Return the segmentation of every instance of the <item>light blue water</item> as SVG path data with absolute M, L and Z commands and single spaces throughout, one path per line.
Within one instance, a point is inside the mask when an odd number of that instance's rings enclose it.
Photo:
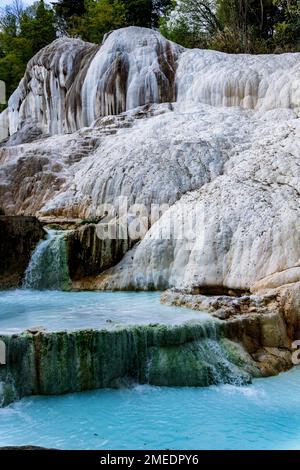
M 172 307 L 160 304 L 160 294 L 153 292 L 72 292 L 23 290 L 0 292 L 0 332 L 19 332 L 31 327 L 42 326 L 51 331 L 66 330 L 75 330 L 85 328 L 110 328 L 117 324 L 147 324 L 151 323 L 178 324 L 191 320 L 210 319 L 210 315 L 179 307 Z
M 238 387 L 227 385 L 205 388 L 163 388 L 147 386 L 138 386 L 128 389 L 104 390 L 54 397 L 29 397 L 0 410 L 0 446 L 29 444 L 62 449 L 278 449 L 300 449 L 300 367 L 274 378 L 255 380 L 253 384 L 246 387 Z M 50 330 L 110 327 L 116 324 L 135 324 L 156 323 L 177 324 L 189 320 L 208 319 L 209 315 L 184 309 L 160 305 L 158 293 L 117 293 L 38 291 L 18 290 L 0 293 L 0 332 L 19 331 L 32 326 L 43 326 Z
M 296 368 L 288 372 L 272 378 L 255 380 L 251 386 L 237 387 L 228 385 L 205 388 L 164 388 L 145 386 L 138 386 L 132 389 L 104 390 L 54 397 L 44 397 L 28 398 L 0 410 L 0 445 L 18 445 L 31 444 L 64 449 L 300 449 L 300 368 Z

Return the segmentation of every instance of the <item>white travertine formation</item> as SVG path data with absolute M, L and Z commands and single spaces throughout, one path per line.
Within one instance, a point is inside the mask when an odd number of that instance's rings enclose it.
M 289 108 L 299 112 L 300 100 L 300 54 L 292 53 L 277 55 L 237 55 L 205 50 L 187 50 L 163 38 L 158 32 L 144 28 L 130 27 L 109 33 L 101 47 L 75 39 L 60 38 L 39 52 L 29 63 L 24 78 L 10 99 L 8 107 L 9 125 L 8 133 L 13 134 L 28 120 L 38 122 L 45 134 L 54 134 L 74 131 L 83 127 L 91 125 L 94 120 L 102 116 L 120 113 L 145 104 L 178 101 L 182 106 L 200 103 L 219 107 L 226 106 L 237 106 L 259 110 L 268 110 L 278 108 Z
M 177 101 L 181 103 L 203 103 L 218 107 L 229 106 L 240 106 L 244 108 L 266 111 L 277 108 L 289 108 L 299 112 L 300 108 L 300 54 L 289 53 L 280 55 L 266 55 L 228 54 L 214 51 L 198 50 L 185 51 L 180 57 L 176 76 L 178 87 Z
M 44 133 L 53 135 L 74 131 L 90 124 L 98 117 L 113 114 L 117 114 L 144 104 L 175 101 L 175 86 L 174 82 L 175 66 L 181 47 L 165 39 L 157 32 L 144 28 L 130 27 L 110 33 L 100 48 L 94 44 L 86 43 L 78 39 L 60 38 L 43 49 L 30 60 L 24 77 L 8 102 L 9 125 L 8 134 L 12 134 L 21 128 L 27 120 L 38 122 Z
M 76 39 L 60 38 L 39 52 L 29 61 L 25 74 L 18 87 L 8 101 L 9 131 L 10 135 L 20 129 L 28 121 L 38 123 L 45 134 L 55 134 L 68 132 L 73 123 L 67 123 L 68 110 L 69 106 L 73 110 L 74 120 L 80 123 L 80 99 L 78 99 L 78 89 L 81 85 L 87 63 L 99 48 L 95 45 Z
M 262 56 L 229 55 L 212 51 L 186 50 L 164 39 L 159 33 L 141 28 L 128 28 L 109 34 L 101 48 L 78 40 L 60 39 L 38 54 L 29 64 L 25 77 L 9 102 L 8 117 L 10 134 L 16 131 L 0 149 L 0 205 L 9 213 L 88 218 L 103 216 L 103 203 L 117 206 L 119 196 L 127 197 L 128 205 L 142 203 L 148 210 L 152 204 L 169 204 L 170 208 L 154 223 L 145 236 L 119 264 L 92 281 L 93 288 L 134 288 L 141 289 L 174 287 L 226 287 L 233 289 L 267 288 L 285 282 L 297 282 L 299 275 L 300 239 L 300 124 L 298 116 L 300 107 L 300 53 Z M 7 114 L 1 114 L 0 124 L 6 122 Z
M 5 111 L 0 114 L 0 142 L 8 137 L 8 110 L 6 109 Z
M 219 286 L 235 289 L 249 289 L 255 282 L 272 274 L 284 271 L 299 265 L 300 253 L 300 155 L 299 148 L 300 126 L 297 118 L 287 119 L 284 111 L 272 117 L 267 115 L 249 118 L 236 114 L 236 127 L 230 127 L 231 135 L 236 144 L 228 148 L 230 157 L 225 164 L 223 173 L 200 189 L 187 194 L 171 207 L 149 231 L 134 251 L 117 266 L 102 277 L 98 287 L 109 289 L 128 288 L 142 289 L 175 287 L 179 288 L 201 286 L 205 288 Z M 224 110 L 219 116 L 215 115 L 217 129 L 224 120 Z M 216 130 L 211 122 L 211 132 Z M 293 270 L 294 277 L 300 272 Z M 281 114 L 284 120 L 278 119 Z

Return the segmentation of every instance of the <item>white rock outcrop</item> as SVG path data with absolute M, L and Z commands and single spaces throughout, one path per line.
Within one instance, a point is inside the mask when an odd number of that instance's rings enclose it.
M 127 28 L 110 34 L 101 47 L 75 40 L 60 39 L 42 51 L 29 63 L 25 77 L 10 100 L 7 113 L 0 116 L 0 122 L 8 122 L 9 139 L 0 147 L 0 205 L 9 213 L 86 218 L 102 218 L 106 213 L 106 204 L 113 208 L 111 217 L 119 217 L 118 200 L 126 196 L 128 206 L 143 204 L 147 211 L 146 229 L 141 241 L 124 258 L 121 263 L 95 278 L 83 281 L 79 286 L 105 289 L 136 288 L 201 287 L 209 291 L 217 286 L 232 289 L 268 288 L 299 280 L 300 235 L 300 122 L 298 117 L 300 102 L 300 53 L 262 56 L 229 55 L 212 51 L 186 50 L 166 40 L 156 32 L 140 28 Z M 158 221 L 149 216 L 151 205 L 168 204 Z
M 230 150 L 228 159 L 224 165 L 224 172 L 198 190 L 187 193 L 166 212 L 154 225 L 135 249 L 132 256 L 107 273 L 105 280 L 101 279 L 101 285 L 108 289 L 132 287 L 137 289 L 200 286 L 204 288 L 219 286 L 247 290 L 257 281 L 273 274 L 298 266 L 300 255 L 300 225 L 299 221 L 300 211 L 300 156 L 297 141 L 300 130 L 298 119 L 294 118 L 282 121 L 269 119 L 267 125 L 265 120 L 239 116 L 239 125 L 245 134 L 231 127 L 232 136 L 236 143 Z M 293 280 L 297 279 L 300 270 L 293 270 Z M 224 120 L 224 111 L 221 110 L 217 119 Z
M 32 58 L 28 64 L 25 75 L 20 84 L 9 100 L 8 105 L 8 131 L 10 135 L 19 130 L 28 121 L 37 123 L 45 134 L 57 134 L 71 132 L 89 125 L 100 116 L 115 114 L 149 103 L 175 101 L 175 65 L 182 48 L 166 40 L 157 32 L 143 28 L 130 27 L 110 33 L 101 47 L 76 39 L 60 38 L 43 49 Z

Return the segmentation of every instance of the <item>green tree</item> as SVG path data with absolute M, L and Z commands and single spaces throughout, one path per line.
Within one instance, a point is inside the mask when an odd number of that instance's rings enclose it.
M 40 0 L 25 10 L 20 20 L 20 29 L 19 36 L 29 41 L 32 49 L 31 55 L 33 55 L 41 49 L 56 39 L 55 18 L 53 10 L 44 4 L 44 0 Z
M 73 18 L 73 24 L 68 27 L 67 33 L 72 36 L 77 36 L 90 41 L 99 43 L 102 39 L 105 33 L 118 28 L 128 26 L 133 26 L 154 27 L 158 26 L 160 16 L 166 11 L 167 7 L 171 5 L 171 0 L 85 0 L 85 14 L 81 17 Z
M 173 8 L 162 18 L 160 28 L 161 32 L 168 37 L 188 47 L 194 46 L 207 47 L 233 53 L 241 53 L 245 52 L 256 53 L 263 53 L 284 50 L 297 50 L 300 46 L 300 0 L 179 0 L 173 2 Z
M 293 50 L 298 51 L 300 50 L 300 0 L 273 0 L 275 5 L 280 13 L 280 15 L 277 15 L 277 22 L 275 23 L 274 34 L 274 43 L 277 50 L 282 51 L 289 51 Z
M 152 24 L 152 19 L 153 5 L 151 0 L 127 0 L 126 2 L 122 2 L 124 5 L 126 10 L 125 14 L 126 20 L 127 25 L 139 26 L 143 26 L 151 28 Z
M 5 9 L 0 17 L 0 79 L 6 82 L 7 96 L 8 98 L 16 88 L 25 71 L 27 63 L 34 54 L 41 48 L 45 46 L 55 39 L 56 33 L 54 26 L 54 15 L 52 9 L 45 5 L 43 0 L 40 0 L 30 7 L 24 9 L 18 0 L 12 6 Z
M 119 0 L 86 0 L 86 12 L 84 16 L 78 24 L 77 29 L 74 33 L 79 36 L 88 41 L 99 43 L 102 41 L 104 34 L 110 31 L 126 26 L 126 9 L 123 2 Z
M 59 31 L 63 34 L 70 34 L 70 32 L 75 31 L 78 25 L 86 10 L 85 5 L 85 0 L 60 0 L 56 3 L 52 4 L 55 12 L 56 20 L 56 24 Z
M 183 0 L 177 1 L 173 0 L 172 4 L 172 8 L 168 10 L 167 14 L 161 18 L 160 25 L 160 30 L 166 37 L 187 47 L 206 47 L 208 39 L 215 33 L 223 28 L 222 23 L 216 14 L 216 5 L 214 0 Z
M 158 27 L 160 18 L 168 9 L 171 6 L 172 2 L 171 0 L 127 0 L 123 2 L 126 9 L 126 23 L 128 26 L 132 25 L 137 26 L 141 26 L 150 28 L 154 27 Z

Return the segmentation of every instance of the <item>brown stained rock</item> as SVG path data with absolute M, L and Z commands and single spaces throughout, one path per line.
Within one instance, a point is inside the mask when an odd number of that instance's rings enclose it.
M 293 365 L 291 356 L 292 342 L 300 338 L 300 282 L 264 291 L 261 295 L 242 296 L 238 298 L 227 296 L 215 296 L 193 295 L 187 292 L 172 290 L 165 291 L 160 298 L 162 302 L 172 305 L 189 307 L 195 310 L 206 311 L 222 322 L 224 335 L 232 340 L 242 343 L 247 352 L 251 354 L 258 366 L 263 376 L 275 375 L 282 371 L 289 369 Z
M 90 276 L 97 275 L 103 271 L 113 266 L 119 262 L 127 251 L 133 246 L 134 242 L 124 239 L 100 239 L 97 234 L 97 225 L 93 224 L 87 224 L 80 227 L 67 235 L 66 240 L 68 251 L 68 261 L 70 278 L 75 281 L 79 281 Z
M 268 377 L 266 376 L 276 375 L 281 372 L 290 369 L 291 365 L 291 354 L 289 351 L 276 348 L 262 348 L 252 355 L 252 356 L 256 362 L 259 369 L 262 375 L 263 376 Z

